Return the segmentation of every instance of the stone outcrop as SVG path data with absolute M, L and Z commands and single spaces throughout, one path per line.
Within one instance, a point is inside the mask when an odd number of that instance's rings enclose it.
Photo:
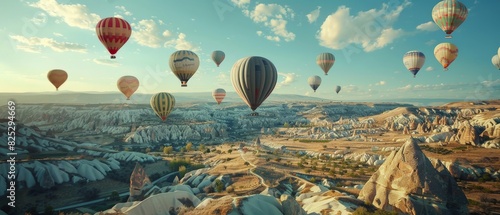
M 480 141 L 479 139 L 479 135 L 476 129 L 473 125 L 471 125 L 469 121 L 467 121 L 461 125 L 458 129 L 458 131 L 456 137 L 456 141 L 457 141 L 461 144 L 466 144 L 475 145 L 473 146 L 479 145 Z
M 357 198 L 363 201 L 371 203 L 378 208 L 390 211 L 395 210 L 408 214 L 468 214 L 467 199 L 454 180 L 450 173 L 440 162 L 435 164 L 436 168 L 421 150 L 417 143 L 414 139 L 409 139 L 397 152 L 393 152 L 386 160 L 379 169 L 369 180 L 364 186 Z
M 403 134 L 408 135 L 410 134 L 408 127 L 406 127 L 408 126 L 404 127 Z
M 283 210 L 283 214 L 286 215 L 308 215 L 295 199 L 289 195 L 284 195 L 286 194 L 282 195 L 281 194 L 280 200 Z

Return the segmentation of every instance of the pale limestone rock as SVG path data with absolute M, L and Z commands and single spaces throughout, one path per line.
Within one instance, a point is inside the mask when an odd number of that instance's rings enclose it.
M 392 152 L 376 173 L 368 181 L 360 192 L 358 199 L 370 203 L 379 208 L 390 211 L 396 209 L 403 213 L 414 214 L 468 214 L 467 204 L 467 200 L 464 194 L 458 187 L 452 176 L 442 164 L 435 165 L 439 168 L 436 170 L 431 162 L 421 150 L 415 140 L 410 139 L 396 152 Z

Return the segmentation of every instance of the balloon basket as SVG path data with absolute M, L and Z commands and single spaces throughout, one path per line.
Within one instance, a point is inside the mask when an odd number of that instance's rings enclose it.
M 181 81 L 181 87 L 187 87 L 187 81 Z
M 116 59 L 116 56 L 111 56 L 110 59 Z
M 449 39 L 453 37 L 449 34 L 448 34 L 444 37 L 447 39 Z
M 256 112 L 253 112 L 249 115 L 252 116 L 258 116 L 260 115 Z

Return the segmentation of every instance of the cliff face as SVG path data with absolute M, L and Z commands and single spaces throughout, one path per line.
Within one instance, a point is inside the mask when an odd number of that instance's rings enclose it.
M 411 214 L 468 214 L 467 204 L 468 203 L 464 193 L 458 186 L 451 175 L 441 162 L 436 162 L 435 165 L 426 157 L 417 144 L 415 140 L 409 139 L 397 152 L 393 152 L 375 174 L 368 181 L 360 192 L 358 199 L 368 202 L 381 209 L 388 210 L 397 210 L 404 213 Z

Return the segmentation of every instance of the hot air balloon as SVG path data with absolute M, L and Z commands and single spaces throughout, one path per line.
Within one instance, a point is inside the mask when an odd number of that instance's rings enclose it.
M 213 51 L 211 57 L 212 59 L 216 64 L 218 68 L 221 63 L 225 58 L 225 53 L 223 51 L 217 50 L 215 51 Z
M 194 52 L 186 50 L 179 50 L 170 55 L 169 65 L 173 73 L 178 77 L 181 82 L 181 87 L 187 87 L 187 83 L 190 78 L 194 75 L 197 70 L 199 66 L 199 58 Z
M 97 23 L 96 28 L 96 34 L 101 42 L 107 49 L 111 55 L 111 59 L 115 59 L 116 57 L 115 55 L 122 46 L 127 42 L 131 35 L 132 31 L 131 27 L 129 23 L 123 19 L 116 17 L 109 17 L 101 20 Z
M 494 55 L 491 60 L 493 65 L 498 69 L 500 70 L 500 59 L 499 55 Z
M 220 88 L 216 89 L 212 92 L 212 94 L 213 98 L 217 101 L 218 104 L 220 104 L 226 95 L 226 91 L 224 89 Z
M 416 75 L 421 68 L 425 62 L 425 56 L 422 52 L 416 51 L 410 51 L 406 53 L 403 58 L 403 62 L 406 68 L 416 77 Z
M 340 92 L 341 88 L 340 86 L 336 86 L 336 89 L 335 90 L 337 94 Z
M 48 80 L 56 87 L 56 91 L 58 91 L 58 88 L 67 80 L 68 76 L 68 74 L 63 70 L 58 69 L 54 69 L 54 70 L 49 71 L 47 75 Z
M 308 78 L 308 83 L 314 91 L 315 93 L 316 89 L 320 86 L 322 80 L 321 79 L 319 76 L 312 76 Z
M 127 100 L 130 100 L 130 96 L 137 90 L 139 86 L 139 82 L 137 78 L 133 76 L 124 76 L 120 78 L 119 78 L 117 82 L 117 86 L 120 91 L 121 92 L 126 96 Z
M 334 55 L 331 53 L 322 53 L 318 55 L 316 59 L 316 63 L 319 65 L 326 75 L 332 66 L 334 65 L 335 59 Z
M 237 93 L 250 108 L 255 111 L 270 94 L 276 86 L 278 74 L 276 68 L 273 63 L 264 57 L 254 56 L 240 59 L 232 66 L 231 75 L 232 84 Z M 251 115 L 257 115 L 255 112 Z
M 439 63 L 443 66 L 444 70 L 448 70 L 448 66 L 455 60 L 458 55 L 458 49 L 454 44 L 450 43 L 441 43 L 436 46 L 434 50 L 434 54 Z
M 169 93 L 163 92 L 161 92 L 156 94 L 151 97 L 150 104 L 155 113 L 163 120 L 161 121 L 165 121 L 167 117 L 175 106 L 175 100 L 174 96 Z
M 468 14 L 468 10 L 466 6 L 460 2 L 456 0 L 442 0 L 433 7 L 432 13 L 432 17 L 434 21 L 446 34 L 445 38 L 451 38 L 451 33 L 457 29 L 466 19 Z

